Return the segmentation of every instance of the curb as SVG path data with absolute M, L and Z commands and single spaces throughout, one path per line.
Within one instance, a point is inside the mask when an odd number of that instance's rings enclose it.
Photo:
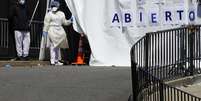
M 34 61 L 0 61 L 0 68 L 3 67 L 7 66 L 5 65 L 11 65 L 9 66 L 15 67 L 28 66 L 43 66 L 50 65 L 49 62 L 50 61 L 36 61 L 32 60 Z

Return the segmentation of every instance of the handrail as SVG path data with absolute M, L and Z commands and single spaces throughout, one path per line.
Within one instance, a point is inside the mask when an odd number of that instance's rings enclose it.
M 8 21 L 8 19 L 6 18 L 0 18 L 0 21 Z
M 185 26 L 177 28 L 170 29 L 147 33 L 133 45 L 131 49 L 132 75 L 135 76 L 138 74 L 137 77 L 132 77 L 133 87 L 138 87 L 133 89 L 134 98 L 135 100 L 140 97 L 145 97 L 146 89 L 153 93 L 156 92 L 157 98 L 158 101 L 165 101 L 163 95 L 167 97 L 164 93 L 165 88 L 172 89 L 177 92 L 179 92 L 193 99 L 198 99 L 198 101 L 201 101 L 201 98 L 195 96 L 167 84 L 165 82 L 186 76 L 193 75 L 196 73 L 200 73 L 201 67 L 200 68 L 201 60 L 201 25 Z M 167 94 L 175 97 L 173 98 L 179 99 L 179 97 L 175 95 Z M 153 86 L 157 86 L 155 90 L 152 89 Z M 149 100 L 149 97 L 147 101 L 153 101 L 153 99 Z M 138 91 L 138 95 L 134 90 Z M 184 101 L 192 101 L 188 99 Z M 165 93 L 170 93 L 169 91 Z
M 43 21 L 33 20 L 32 23 L 43 23 Z M 0 18 L 0 21 L 10 21 L 6 18 Z

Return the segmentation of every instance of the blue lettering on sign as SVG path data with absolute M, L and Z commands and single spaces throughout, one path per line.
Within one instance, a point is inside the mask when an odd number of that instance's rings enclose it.
M 140 22 L 142 22 L 142 12 L 140 12 Z
M 112 23 L 116 22 L 120 23 L 120 21 L 117 13 L 115 13 L 113 18 Z
M 195 12 L 194 11 L 190 11 L 189 13 L 189 17 L 190 21 L 194 21 L 195 19 Z
M 125 21 L 126 23 L 130 23 L 132 21 L 131 18 L 131 14 L 129 13 L 125 13 Z
M 182 20 L 182 12 L 183 14 L 184 10 L 177 10 L 177 12 L 179 15 L 179 20 Z
M 158 15 L 156 13 L 152 13 L 151 16 L 152 20 L 151 18 L 152 23 L 157 23 L 156 15 Z
M 165 13 L 166 19 L 167 22 L 169 18 L 170 22 L 171 20 L 172 22 L 171 13 L 170 11 L 166 11 Z
M 117 26 L 118 26 L 118 24 L 122 23 L 123 26 L 129 26 L 133 24 L 132 21 L 133 23 L 133 12 L 129 11 L 129 12 L 128 11 L 119 13 L 115 12 L 113 15 L 112 21 L 112 25 Z M 184 17 L 186 13 L 186 11 L 182 9 L 178 9 L 173 11 L 168 10 L 164 11 L 164 12 L 163 16 L 159 16 L 162 17 L 165 19 L 166 22 L 170 21 L 168 22 L 172 21 L 172 22 L 177 20 L 184 21 Z M 148 19 L 152 20 L 150 22 L 153 24 L 159 23 L 158 20 L 160 19 L 158 15 L 160 13 L 158 12 L 153 12 L 147 17 L 151 17 Z M 191 11 L 190 10 L 188 14 L 188 18 L 191 22 L 192 21 L 196 20 L 196 12 L 192 10 Z M 145 12 L 139 11 L 141 12 L 137 12 L 138 14 L 136 15 L 138 15 L 136 19 L 137 19 L 141 22 L 144 22 L 142 21 L 146 19 L 144 17 L 147 15 L 143 13 Z M 162 21 L 161 23 L 163 23 Z

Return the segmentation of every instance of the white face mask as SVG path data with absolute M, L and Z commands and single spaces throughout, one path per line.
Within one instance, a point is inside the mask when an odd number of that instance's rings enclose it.
M 23 5 L 25 4 L 25 0 L 20 0 L 19 3 Z
M 56 12 L 58 9 L 58 7 L 53 7 L 52 10 L 54 12 Z

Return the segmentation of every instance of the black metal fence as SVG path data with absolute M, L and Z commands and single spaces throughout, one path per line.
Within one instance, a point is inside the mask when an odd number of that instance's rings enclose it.
M 40 48 L 40 44 L 42 36 L 43 28 L 43 22 L 39 21 L 33 21 L 31 25 L 31 32 L 30 30 L 31 37 L 31 41 L 30 48 L 33 49 L 39 49 Z
M 139 68 L 138 73 L 140 80 L 138 83 L 140 86 L 138 94 L 137 100 L 134 101 L 201 101 L 201 98 L 200 98 L 188 93 L 189 92 L 185 92 L 177 88 L 164 83 L 163 80 L 159 79 L 156 77 L 152 75 L 147 71 L 142 69 L 143 68 Z
M 0 33 L 0 47 L 3 48 L 1 47 L 6 48 L 10 47 L 8 46 L 9 40 L 8 42 L 9 34 L 9 29 L 8 20 L 6 19 L 0 19 L 0 30 L 1 28 Z
M 133 91 L 133 100 L 136 101 L 201 101 L 201 99 L 186 92 L 180 90 L 164 83 L 166 81 L 200 73 L 201 65 L 201 50 L 200 52 L 201 44 L 201 39 L 200 32 L 201 26 L 190 26 L 168 30 L 160 31 L 156 32 L 148 33 L 142 38 L 132 47 L 131 52 L 132 71 Z
M 9 25 L 8 19 L 4 19 L 0 18 L 0 50 L 2 54 L 0 54 L 0 58 L 9 58 L 9 54 L 14 54 L 10 52 L 13 52 L 11 51 L 13 47 L 11 45 L 13 44 L 14 38 L 11 38 L 12 35 L 10 35 L 14 33 L 10 31 L 12 31 Z M 31 29 L 30 33 L 31 37 L 30 50 L 30 56 L 34 58 L 37 58 L 39 53 L 40 44 L 42 35 L 43 22 L 37 21 L 33 21 L 31 25 Z

